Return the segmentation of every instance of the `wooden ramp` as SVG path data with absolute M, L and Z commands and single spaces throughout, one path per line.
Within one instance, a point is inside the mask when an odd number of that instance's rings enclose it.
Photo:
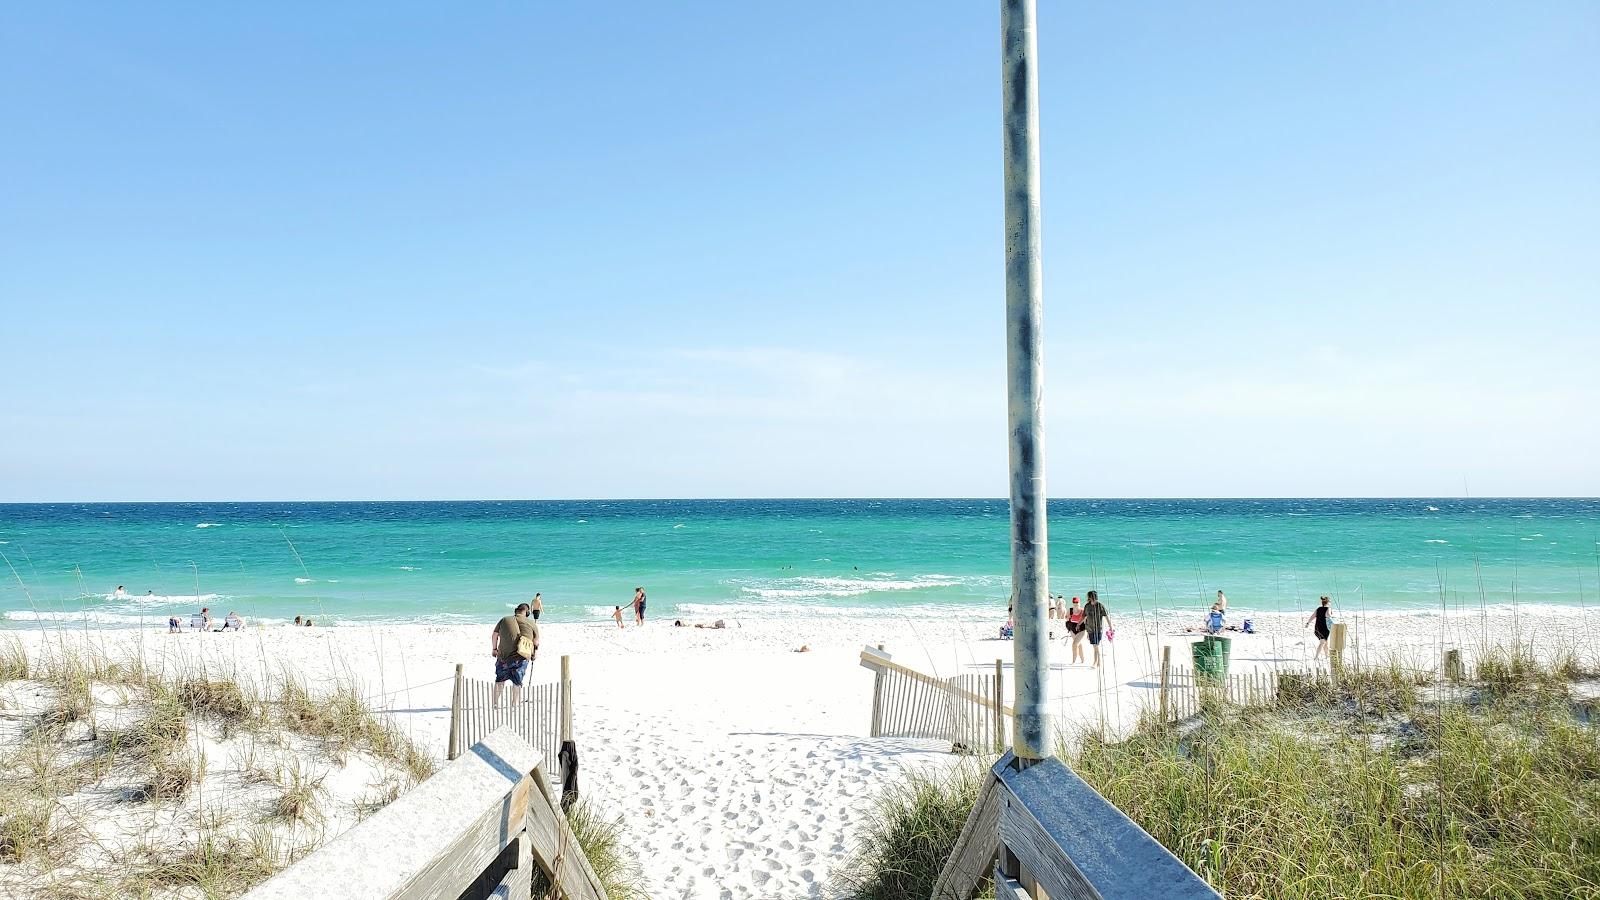
M 246 894 L 245 900 L 481 900 L 492 898 L 528 900 L 535 865 L 555 887 L 555 896 L 567 900 L 606 900 L 605 892 L 572 833 L 541 767 L 541 754 L 507 727 L 472 745 L 446 768 L 364 821 Z

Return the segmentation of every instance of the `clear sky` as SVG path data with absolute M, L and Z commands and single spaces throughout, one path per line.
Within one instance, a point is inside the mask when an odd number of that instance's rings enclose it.
M 1006 486 L 997 2 L 24 4 L 7 8 L 0 43 L 0 500 L 752 496 L 1003 496 Z M 1061 496 L 1600 495 L 1600 6 L 1592 2 L 1072 3 L 1040 2 L 1049 489 Z

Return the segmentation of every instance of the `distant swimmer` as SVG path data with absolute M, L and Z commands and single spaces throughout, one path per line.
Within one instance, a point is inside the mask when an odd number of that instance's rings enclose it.
M 113 599 L 124 599 L 127 595 L 123 585 L 118 585 L 112 595 Z

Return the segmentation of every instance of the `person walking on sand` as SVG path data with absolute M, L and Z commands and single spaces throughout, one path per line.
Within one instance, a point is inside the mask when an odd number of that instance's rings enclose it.
M 492 705 L 498 707 L 506 681 L 512 682 L 511 703 L 514 707 L 521 699 L 521 690 L 529 663 L 536 655 L 539 639 L 538 627 L 528 616 L 530 605 L 518 604 L 513 613 L 502 618 L 492 630 L 491 651 L 495 659 L 495 683 L 492 696 Z
M 619 629 L 623 629 L 624 627 L 620 605 L 614 606 L 614 610 L 612 617 L 616 623 Z
M 542 594 L 536 591 L 531 603 L 531 617 L 536 623 L 539 619 L 542 612 Z
M 633 600 L 633 604 L 637 625 L 641 626 L 645 623 L 646 595 L 644 588 L 642 586 L 636 588 L 636 592 Z
M 1331 613 L 1330 598 L 1325 595 L 1320 597 L 1320 604 L 1306 622 L 1307 626 L 1312 624 L 1318 644 L 1313 656 L 1313 660 L 1327 653 L 1327 643 L 1330 633 L 1330 617 Z
M 1081 605 L 1078 596 L 1071 599 L 1070 611 L 1066 615 L 1067 629 L 1071 637 L 1071 659 L 1069 664 L 1084 663 L 1082 643 L 1085 630 L 1085 612 Z
M 1093 650 L 1093 664 L 1097 669 L 1101 663 L 1100 643 L 1104 632 L 1110 628 L 1111 622 L 1107 608 L 1099 601 L 1097 591 L 1091 590 L 1087 592 L 1084 608 L 1084 626 Z

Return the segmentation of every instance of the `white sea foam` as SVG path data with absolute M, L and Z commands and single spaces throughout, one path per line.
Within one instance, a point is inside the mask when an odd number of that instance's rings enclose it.
M 100 599 L 137 606 L 180 603 L 185 604 L 209 604 L 225 598 L 217 593 L 171 595 L 158 595 L 154 594 L 138 595 L 127 594 L 120 597 L 112 593 L 97 596 Z
M 1450 543 L 1446 540 L 1440 539 L 1428 539 L 1423 542 L 1433 544 L 1446 544 Z
M 1439 507 L 1430 505 L 1426 506 L 1426 511 L 1440 511 Z
M 680 523 L 679 524 L 675 524 L 673 527 L 674 529 L 678 529 L 686 527 L 684 524 Z
M 912 591 L 927 588 L 956 586 L 963 583 L 961 579 L 940 575 L 923 575 L 908 579 L 883 579 L 827 577 L 799 577 L 749 583 L 732 582 L 740 587 L 741 593 L 767 600 L 799 600 L 850 597 L 879 592 Z
M 313 583 L 315 579 L 300 577 L 294 578 L 295 583 L 300 584 L 304 584 Z
M 414 566 L 399 566 L 398 568 L 403 571 L 414 571 L 418 568 Z
M 199 523 L 194 527 L 201 528 L 220 527 L 221 523 Z

